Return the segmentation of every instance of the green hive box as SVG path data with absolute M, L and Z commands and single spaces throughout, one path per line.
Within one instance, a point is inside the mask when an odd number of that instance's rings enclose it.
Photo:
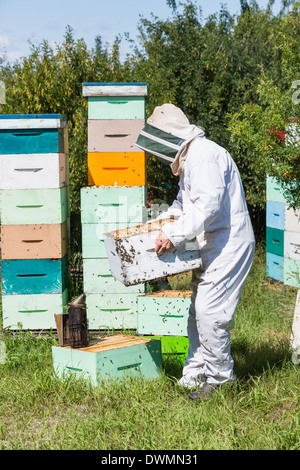
M 127 377 L 136 377 L 140 378 L 151 379 L 160 377 L 162 368 L 162 358 L 160 341 L 125 335 L 112 335 L 104 338 L 96 343 L 84 348 L 75 348 L 56 346 L 52 347 L 53 366 L 56 374 L 59 378 L 63 378 L 70 374 L 74 374 L 78 377 L 82 377 L 90 381 L 93 385 L 97 386 L 102 379 L 123 379 Z
M 190 305 L 191 303 L 191 291 L 178 291 L 166 290 L 144 295 L 137 296 L 137 331 L 139 335 L 172 336 L 178 336 L 182 337 L 187 336 L 187 325 Z
M 145 336 L 143 337 L 153 339 L 160 340 L 161 342 L 161 346 L 162 354 L 174 354 L 184 356 L 186 356 L 188 352 L 189 344 L 188 337 L 186 336 Z

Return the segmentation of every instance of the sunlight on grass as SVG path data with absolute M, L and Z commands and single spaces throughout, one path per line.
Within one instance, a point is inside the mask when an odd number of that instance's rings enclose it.
M 180 390 L 175 383 L 180 376 L 184 359 L 183 354 L 163 354 L 163 375 L 157 380 L 133 379 L 103 381 L 95 388 L 86 381 L 70 376 L 61 381 L 56 378 L 53 369 L 51 347 L 59 342 L 51 331 L 38 335 L 28 332 L 3 332 L 2 337 L 7 349 L 7 361 L 0 366 L 0 449 L 44 449 L 163 450 L 241 449 L 246 450 L 263 449 L 299 449 L 300 436 L 299 415 L 299 367 L 290 362 L 289 341 L 297 290 L 266 278 L 263 253 L 258 251 L 236 314 L 235 327 L 232 331 L 232 352 L 235 362 L 236 383 L 229 389 L 220 390 L 212 399 L 202 403 L 189 402 L 187 393 Z M 172 280 L 174 286 L 186 289 L 189 276 L 187 272 L 184 276 Z

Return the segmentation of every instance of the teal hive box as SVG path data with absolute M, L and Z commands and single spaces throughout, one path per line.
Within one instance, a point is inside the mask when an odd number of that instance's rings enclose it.
M 54 314 L 62 314 L 66 311 L 68 299 L 68 291 L 66 288 L 61 294 L 38 294 L 16 295 L 2 295 L 3 327 L 13 330 L 22 329 L 27 329 L 31 330 L 57 328 L 56 327 Z
M 145 119 L 145 101 L 144 97 L 134 96 L 136 97 L 88 97 L 88 117 L 90 120 L 99 119 Z
M 0 115 L 0 154 L 25 154 L 42 153 L 46 154 L 51 153 L 68 153 L 68 144 L 67 119 L 65 115 L 53 114 L 29 114 L 25 115 Z
M 52 347 L 53 364 L 56 375 L 60 378 L 64 378 L 70 374 L 74 374 L 78 378 L 84 378 L 90 381 L 93 385 L 97 386 L 102 379 L 123 379 L 127 377 L 132 377 L 150 379 L 154 379 L 160 377 L 162 368 L 162 362 L 161 345 L 160 341 L 132 336 L 122 335 L 115 335 L 105 337 L 96 343 L 84 348 L 75 348 L 56 346 Z
M 62 259 L 34 259 L 28 260 L 24 259 L 16 260 L 1 260 L 1 273 L 2 295 L 17 294 L 25 295 L 28 294 L 41 294 L 45 293 L 58 294 L 63 292 L 67 287 L 68 277 L 67 279 L 68 261 L 67 254 Z
M 266 227 L 266 248 L 267 252 L 272 253 L 279 256 L 284 256 L 284 230 L 282 230 L 270 227 Z
M 53 224 L 62 223 L 66 221 L 70 214 L 69 201 L 69 195 L 67 186 L 62 188 L 42 189 L 22 189 L 0 190 L 1 224 L 4 225 L 43 224 Z
M 112 186 L 101 186 L 96 187 L 87 187 L 81 188 L 81 224 L 115 223 L 130 224 L 134 225 L 141 223 L 146 220 L 147 215 L 146 200 L 146 186 L 116 187 Z
M 187 336 L 187 327 L 190 304 L 191 304 L 191 291 L 178 291 L 166 290 L 144 295 L 137 296 L 137 332 L 142 335 L 183 336 Z
M 273 253 L 267 252 L 266 255 L 266 274 L 273 279 L 282 282 L 284 282 L 284 257 L 277 255 Z
M 107 259 L 103 258 L 104 259 L 84 259 L 83 262 L 84 286 L 84 291 L 88 293 L 108 293 L 112 294 L 129 293 L 145 293 L 145 284 L 139 284 L 132 286 L 126 286 L 116 279 L 115 279 L 110 270 L 109 263 Z
M 138 293 L 116 293 L 112 294 L 98 293 L 95 294 L 91 293 L 86 293 L 86 302 L 88 323 L 89 329 L 93 330 L 122 329 L 136 329 L 137 325 L 136 300 Z
M 18 154 L 47 153 L 63 153 L 65 149 L 64 132 L 62 129 L 56 130 L 55 129 L 33 130 L 28 129 L 24 130 L 4 130 L 0 129 L 0 154 Z

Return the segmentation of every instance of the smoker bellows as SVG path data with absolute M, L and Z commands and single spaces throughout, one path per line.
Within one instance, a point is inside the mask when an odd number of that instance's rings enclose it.
M 104 234 L 105 245 L 112 275 L 126 286 L 132 285 L 172 275 L 200 267 L 202 265 L 200 252 L 197 245 L 196 240 L 190 241 L 163 254 L 159 255 L 155 252 L 155 241 L 158 234 L 164 224 L 173 222 L 174 218 L 169 218 L 150 222 L 145 224 L 110 232 Z

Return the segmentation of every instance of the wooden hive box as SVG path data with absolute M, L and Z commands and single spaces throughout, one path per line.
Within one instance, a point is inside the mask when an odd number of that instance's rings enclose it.
M 267 252 L 266 255 L 266 272 L 267 276 L 279 281 L 284 282 L 284 257 L 273 253 Z
M 112 186 L 131 186 L 146 185 L 146 160 L 144 152 L 88 152 L 88 184 L 91 186 L 95 185 Z
M 96 223 L 88 224 L 84 223 L 81 225 L 82 231 L 82 252 L 83 258 L 93 258 L 91 259 L 100 258 L 107 258 L 104 240 L 104 233 L 126 227 L 136 225 L 134 222 L 133 224 L 121 223 L 115 222 L 117 223 Z
M 24 225 L 5 225 L 1 226 L 2 255 L 2 259 L 49 259 L 47 258 L 56 259 L 64 257 L 67 254 L 68 246 L 67 222 L 60 224 Z
M 285 207 L 285 230 L 287 231 L 300 233 L 300 208 L 296 209 L 294 209 L 286 204 Z
M 75 374 L 79 377 L 83 377 L 91 381 L 92 385 L 98 386 L 102 379 L 123 379 L 130 376 L 149 379 L 158 378 L 161 373 L 162 365 L 161 346 L 160 341 L 124 335 L 114 335 L 105 337 L 99 341 L 84 348 L 75 348 L 56 346 L 52 347 L 53 366 L 56 373 L 59 378 L 63 378 L 70 374 Z
M 145 287 L 143 283 L 126 286 L 121 282 L 115 278 L 111 272 L 108 259 L 104 258 L 102 259 L 84 259 L 83 262 L 84 286 L 84 291 L 87 293 L 108 293 L 112 294 L 123 293 L 145 293 Z
M 83 91 L 83 96 L 87 97 L 88 101 L 88 120 L 145 120 L 145 98 L 147 94 L 147 83 L 95 83 L 83 83 L 82 89 Z
M 145 123 L 145 119 L 137 119 L 127 120 L 129 119 L 101 120 L 88 120 L 88 152 L 137 152 L 144 153 L 141 149 L 135 145 L 136 140 Z
M 42 259 L 28 260 L 24 259 L 10 260 L 1 260 L 1 273 L 2 295 L 17 294 L 25 295 L 28 294 L 42 294 L 46 293 L 57 294 L 61 293 L 67 288 L 68 282 L 68 267 L 67 254 L 62 259 Z
M 112 186 L 94 186 L 81 188 L 81 224 L 112 223 L 140 224 L 144 222 L 147 213 L 146 202 L 146 186 L 120 186 L 116 187 Z
M 270 227 L 266 227 L 266 248 L 267 252 L 275 254 L 279 256 L 284 256 L 284 230 L 282 230 Z
M 292 286 L 298 288 L 300 288 L 300 260 L 298 259 L 288 258 L 284 257 L 283 259 L 284 271 L 283 280 L 284 284 Z
M 300 233 L 294 232 L 285 231 L 284 234 L 284 257 L 294 259 L 300 261 Z
M 68 300 L 68 290 L 66 289 L 61 293 L 57 294 L 47 293 L 40 294 L 10 295 L 2 295 L 3 328 L 8 328 L 12 330 L 23 329 L 35 330 L 56 328 L 55 319 L 55 314 L 64 314 Z
M 0 115 L 0 154 L 9 154 L 58 153 L 68 153 L 68 140 L 67 121 L 65 115 L 37 115 Z
M 183 336 L 187 336 L 187 324 L 189 309 L 191 302 L 191 291 L 178 291 L 167 290 L 144 295 L 137 296 L 137 334 L 150 335 Z
M 65 153 L 55 153 L 53 154 L 34 154 L 0 155 L 0 166 L 1 170 L 0 177 L 0 189 L 25 189 L 60 188 L 68 185 L 68 161 Z
M 88 293 L 86 295 L 87 316 L 89 329 L 94 330 L 107 330 L 116 329 L 114 330 L 132 329 L 136 330 L 137 326 L 137 312 L 136 301 L 138 293 Z
M 159 255 L 154 251 L 156 237 L 164 224 L 174 222 L 172 218 L 154 221 L 141 225 L 111 232 L 104 234 L 105 238 L 105 244 L 112 275 L 117 279 L 127 286 L 165 277 L 200 267 L 202 266 L 200 251 L 197 245 L 196 240 L 186 243 L 163 254 Z
M 70 215 L 69 196 L 67 187 L 52 189 L 34 189 L 0 190 L 1 220 L 2 225 L 52 224 L 59 224 L 65 222 Z
M 285 204 L 281 202 L 267 201 L 266 204 L 266 223 L 267 227 L 275 228 L 277 229 L 284 230 L 285 228 Z

